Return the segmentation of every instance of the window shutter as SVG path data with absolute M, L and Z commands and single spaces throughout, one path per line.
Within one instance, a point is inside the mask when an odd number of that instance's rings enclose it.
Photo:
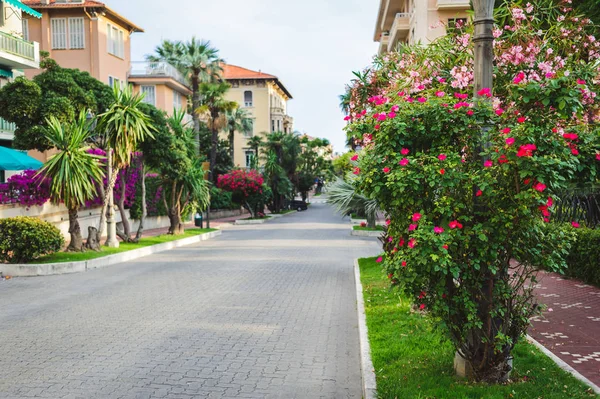
M 67 35 L 66 18 L 56 18 L 51 20 L 52 40 L 52 49 L 67 49 Z
M 23 38 L 25 41 L 29 41 L 29 34 L 28 19 L 24 18 L 22 20 L 22 26 Z
M 69 18 L 68 23 L 69 21 L 69 31 L 70 49 L 81 49 L 85 48 L 84 20 L 83 18 Z
M 119 41 L 118 39 L 119 50 L 118 55 L 122 58 L 124 58 L 124 32 L 119 30 L 118 35 Z
M 155 90 L 155 86 L 141 86 L 141 92 L 145 94 L 143 101 L 145 103 L 156 106 Z

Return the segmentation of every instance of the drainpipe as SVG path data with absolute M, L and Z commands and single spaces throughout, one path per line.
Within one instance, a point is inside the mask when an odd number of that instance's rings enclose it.
M 89 40 L 90 46 L 89 44 L 90 58 L 90 74 L 93 78 L 94 76 L 94 72 L 93 51 L 93 29 L 92 22 L 93 18 L 88 12 L 86 7 L 84 7 L 84 12 L 88 17 L 90 21 L 89 32 Z

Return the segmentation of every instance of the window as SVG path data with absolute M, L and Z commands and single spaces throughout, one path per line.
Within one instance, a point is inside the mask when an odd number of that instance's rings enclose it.
M 85 18 L 80 17 L 80 18 L 68 18 L 69 40 L 69 49 L 84 49 L 85 47 L 84 19 Z
M 246 166 L 247 168 L 251 167 L 254 159 L 254 152 L 251 150 L 246 150 L 245 153 L 245 160 Z
M 145 94 L 143 101 L 145 103 L 156 106 L 156 90 L 155 86 L 141 86 L 141 93 Z
M 253 105 L 253 95 L 252 91 L 245 91 L 244 94 L 244 101 L 245 107 L 252 107 Z
M 51 19 L 52 43 L 52 49 L 81 49 L 85 48 L 84 20 L 81 16 L 77 18 L 55 18 Z M 24 33 L 25 31 L 25 19 L 23 25 Z
M 111 24 L 107 24 L 107 49 L 109 53 L 118 57 L 124 58 L 124 53 L 125 49 L 124 42 L 124 32 Z
M 277 120 L 277 131 L 281 131 L 281 121 L 279 120 Z
M 52 18 L 51 23 L 52 49 L 67 49 L 67 31 L 66 18 Z
M 273 120 L 272 119 L 271 132 L 275 132 L 275 121 Z
M 22 26 L 23 38 L 25 41 L 29 41 L 29 34 L 28 19 L 24 18 L 22 20 Z
M 118 78 L 114 78 L 116 77 L 109 76 L 109 85 L 111 88 L 118 87 L 122 87 L 122 81 Z
M 245 138 L 246 137 L 252 137 L 254 133 L 254 119 L 250 119 L 249 124 L 250 125 L 248 130 L 243 132 Z
M 173 105 L 174 109 L 179 110 L 183 107 L 182 106 L 181 96 L 178 92 L 174 91 L 173 92 Z

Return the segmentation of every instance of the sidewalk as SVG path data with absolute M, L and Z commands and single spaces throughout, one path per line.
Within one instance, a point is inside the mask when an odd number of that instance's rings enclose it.
M 566 280 L 556 273 L 540 272 L 538 277 L 539 281 L 535 289 L 535 293 L 539 302 L 548 306 L 542 317 L 532 318 L 532 325 L 529 330 L 529 334 L 553 353 L 595 384 L 600 386 L 600 289 L 586 284 L 578 280 L 572 279 Z
M 235 220 L 246 218 L 250 215 L 246 212 L 240 215 L 225 218 L 213 219 L 210 220 L 210 228 L 218 228 L 226 224 L 231 224 L 235 222 Z M 143 236 L 146 237 L 156 236 L 160 235 L 167 234 L 169 227 L 165 227 L 157 229 L 145 230 Z M 195 228 L 195 224 L 191 222 L 185 224 L 185 229 Z M 207 227 L 206 223 L 206 219 L 204 219 L 203 224 L 203 228 Z

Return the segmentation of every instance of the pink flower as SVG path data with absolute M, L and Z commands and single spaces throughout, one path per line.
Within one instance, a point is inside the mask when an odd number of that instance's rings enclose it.
M 388 242 L 393 242 L 393 237 L 389 236 L 391 237 L 388 237 Z
M 534 151 L 538 148 L 533 144 L 527 144 L 521 146 L 518 151 L 517 154 L 518 157 L 530 157 L 533 155 L 533 151 Z
M 396 113 L 392 111 L 391 110 L 388 114 L 388 118 L 390 119 L 394 119 L 396 117 Z
M 477 197 L 482 196 L 483 192 L 482 194 L 482 190 L 478 190 L 476 193 L 476 195 Z
M 376 260 L 377 263 L 381 263 L 383 260 L 383 259 L 380 255 Z
M 444 78 L 439 77 L 438 80 L 439 83 L 445 83 L 446 81 L 446 79 Z
M 416 224 L 410 224 L 408 228 L 408 231 L 413 231 L 417 229 L 418 227 L 418 225 Z
M 576 140 L 578 139 L 578 135 L 575 133 L 566 133 L 562 135 L 565 139 L 572 140 Z
M 419 213 L 414 213 L 412 217 L 412 219 L 414 222 L 418 222 L 422 217 L 423 216 Z
M 355 155 L 351 157 L 352 162 L 353 161 L 357 161 L 359 157 L 358 158 L 358 154 L 355 154 Z
M 423 90 L 425 89 L 425 85 L 422 84 L 417 86 L 418 90 Z
M 468 94 L 456 93 L 454 93 L 454 96 L 459 99 L 463 100 L 468 98 Z
M 574 228 L 579 228 L 580 226 L 580 224 L 578 222 L 574 221 L 572 222 L 571 223 Z
M 407 158 L 403 158 L 400 162 L 399 160 L 399 165 L 403 166 L 407 166 L 409 164 L 409 160 Z
M 356 167 L 353 170 L 353 174 L 355 175 L 359 175 L 360 173 L 360 168 Z
M 345 117 L 344 116 L 344 121 L 348 121 L 351 120 L 352 117 L 349 115 Z
M 509 134 L 511 132 L 511 128 L 507 128 L 509 127 L 503 129 L 500 131 L 504 134 Z
M 571 151 L 572 154 L 575 155 L 579 155 L 579 152 L 577 148 L 572 148 Z
M 471 110 L 469 110 L 465 113 L 470 116 L 472 116 L 474 113 L 474 111 L 470 109 Z
M 423 97 L 420 97 L 416 100 L 420 103 L 424 103 L 428 100 L 427 99 Z
M 405 92 L 403 91 L 399 92 L 396 94 L 400 97 L 401 97 L 405 96 Z
M 434 233 L 439 234 L 443 233 L 444 231 L 445 230 L 441 227 L 435 226 L 434 229 Z
M 600 153 L 597 153 L 596 156 L 596 160 L 599 161 L 600 161 Z
M 401 150 L 401 154 L 404 155 L 408 155 L 410 151 L 410 150 L 406 148 L 402 148 Z
M 548 197 L 547 201 L 546 206 L 549 208 L 553 206 L 553 199 L 552 197 Z
M 394 105 L 391 107 L 391 111 L 394 112 L 398 112 L 399 108 L 399 106 L 398 105 Z
M 391 169 L 388 167 L 384 167 L 383 170 L 384 173 L 389 173 Z
M 526 120 L 526 118 L 524 117 L 519 117 L 517 120 L 518 123 L 524 123 Z
M 441 91 L 436 91 L 435 95 L 438 97 L 440 97 L 440 98 L 445 96 L 445 92 Z
M 457 229 L 455 228 L 462 229 L 463 227 L 463 226 L 458 220 L 454 220 L 454 221 L 449 222 L 449 225 L 450 229 Z
M 501 116 L 504 112 L 504 110 L 500 108 L 496 109 L 498 110 L 495 110 L 496 115 Z
M 586 81 L 581 79 L 577 79 L 577 84 L 580 85 L 585 85 L 586 83 Z
M 389 219 L 387 219 L 385 223 L 387 223 L 385 224 L 389 226 L 391 224 L 391 220 Z
M 416 243 L 416 239 L 412 238 L 411 238 L 408 243 L 409 244 L 407 244 L 410 249 L 411 247 L 411 249 L 415 247 Z
M 398 245 L 402 247 L 403 245 L 404 247 L 405 242 L 404 238 L 400 238 L 399 243 Z
M 508 138 L 505 140 L 506 144 L 510 146 L 510 145 L 514 144 L 515 140 L 514 138 Z
M 537 182 L 533 187 L 536 191 L 543 192 L 547 187 L 546 185 L 540 182 Z
M 477 94 L 480 96 L 491 97 L 491 92 L 490 88 L 484 88 L 477 92 Z
M 441 161 L 443 161 L 448 157 L 444 154 L 440 154 L 439 156 L 438 154 L 438 159 Z
M 379 130 L 380 128 L 380 124 L 376 124 L 374 127 L 375 130 Z
M 484 163 L 484 167 L 488 168 L 493 166 L 493 161 L 491 160 L 486 160 Z
M 382 113 L 378 115 L 377 119 L 380 121 L 385 121 L 387 116 L 386 115 L 385 113 Z
M 524 79 L 525 78 L 525 74 L 523 72 L 519 72 L 515 77 L 513 80 L 513 83 L 517 84 L 521 83 Z
M 406 100 L 408 103 L 413 103 L 414 101 L 415 100 L 411 97 L 407 97 Z

